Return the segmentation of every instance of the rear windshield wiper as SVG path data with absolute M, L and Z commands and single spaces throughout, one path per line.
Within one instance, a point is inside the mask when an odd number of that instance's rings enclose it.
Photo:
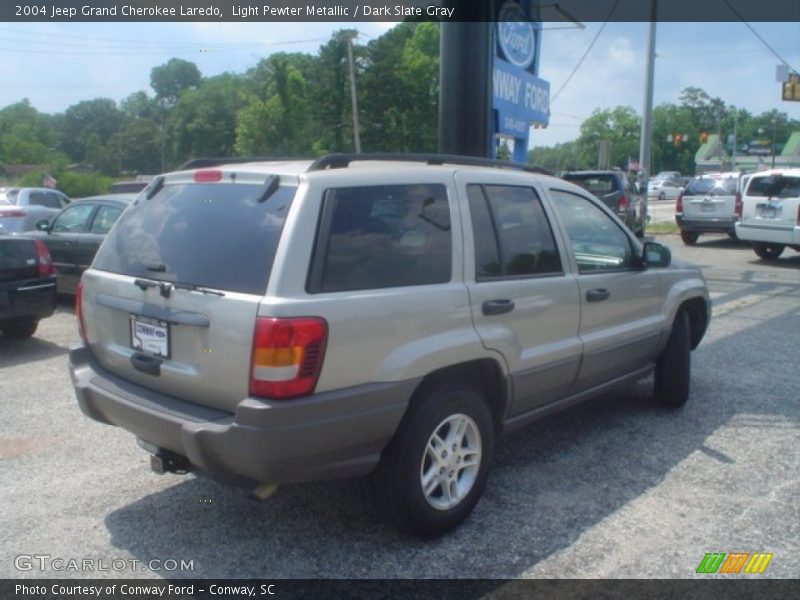
M 194 284 L 179 283 L 175 283 L 171 285 L 175 289 L 179 289 L 198 292 L 205 294 L 218 296 L 223 297 L 225 296 L 225 293 L 217 290 L 214 290 Z

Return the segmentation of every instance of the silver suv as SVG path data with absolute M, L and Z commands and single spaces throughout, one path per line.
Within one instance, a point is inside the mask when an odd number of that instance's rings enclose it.
M 700 343 L 711 316 L 706 282 L 697 267 L 670 264 L 670 250 L 653 242 L 642 245 L 608 208 L 581 187 L 553 177 L 478 159 L 439 156 L 331 155 L 312 162 L 256 162 L 189 169 L 158 177 L 120 218 L 84 276 L 75 302 L 83 341 L 69 352 L 70 371 L 81 409 L 93 419 L 125 428 L 138 437 L 155 471 L 194 472 L 248 487 L 264 498 L 279 484 L 374 473 L 388 514 L 400 528 L 429 537 L 452 529 L 469 515 L 484 489 L 497 434 L 654 372 L 655 398 L 665 406 L 681 406 L 689 395 L 690 351 Z

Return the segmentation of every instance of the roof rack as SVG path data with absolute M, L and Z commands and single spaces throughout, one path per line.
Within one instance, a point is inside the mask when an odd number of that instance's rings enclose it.
M 191 159 L 181 165 L 174 170 L 178 171 L 205 168 L 228 164 L 235 164 L 257 162 L 275 162 L 298 161 L 313 161 L 313 158 L 303 157 L 286 157 L 264 156 L 238 156 L 236 157 L 211 157 Z
M 506 161 L 479 157 L 444 154 L 390 153 L 371 153 L 351 154 L 335 153 L 320 157 L 309 166 L 308 171 L 316 171 L 330 169 L 347 168 L 352 161 L 420 162 L 432 165 L 453 164 L 471 166 L 481 166 L 512 169 L 549 175 L 553 174 L 547 169 L 536 165 L 522 164 Z

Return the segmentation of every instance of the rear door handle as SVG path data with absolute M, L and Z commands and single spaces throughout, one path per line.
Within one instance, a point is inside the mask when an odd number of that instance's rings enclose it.
M 485 315 L 496 315 L 510 312 L 514 310 L 515 306 L 514 302 L 509 299 L 496 299 L 494 300 L 485 301 L 482 305 L 482 313 Z
M 610 292 L 606 289 L 593 289 L 586 292 L 586 298 L 588 302 L 597 302 L 605 300 L 610 297 Z

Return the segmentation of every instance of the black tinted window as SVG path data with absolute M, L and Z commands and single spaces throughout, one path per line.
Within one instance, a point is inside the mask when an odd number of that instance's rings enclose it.
M 620 183 L 614 175 L 600 175 L 566 174 L 563 178 L 582 187 L 591 193 L 599 197 L 619 192 L 620 190 Z
M 733 178 L 718 179 L 708 178 L 695 179 L 688 184 L 684 192 L 684 196 L 703 195 L 719 196 L 722 195 L 732 195 L 736 193 L 737 189 L 737 179 Z
M 550 274 L 561 272 L 560 260 L 553 235 L 540 201 L 533 189 L 525 187 L 489 185 L 485 186 L 471 185 L 467 187 L 475 242 L 476 280 L 498 277 Z
M 323 202 L 323 223 L 309 286 L 310 292 L 330 292 L 440 283 L 449 281 L 451 274 L 451 238 L 450 215 L 445 186 L 438 184 L 424 185 L 396 185 L 343 188 L 328 191 Z
M 264 186 L 239 184 L 182 184 L 167 185 L 150 200 L 140 197 L 123 215 L 98 252 L 93 268 L 139 277 L 191 284 L 237 292 L 264 294 L 284 221 L 296 188 L 283 186 L 265 201 L 259 201 L 265 191 Z
M 32 205 L 42 206 L 48 208 L 61 209 L 65 203 L 62 203 L 60 195 L 48 192 L 31 191 L 29 195 L 29 204 Z
M 748 196 L 785 198 L 800 197 L 800 177 L 790 177 L 779 175 L 773 175 L 762 177 L 754 177 L 751 181 L 747 191 Z

